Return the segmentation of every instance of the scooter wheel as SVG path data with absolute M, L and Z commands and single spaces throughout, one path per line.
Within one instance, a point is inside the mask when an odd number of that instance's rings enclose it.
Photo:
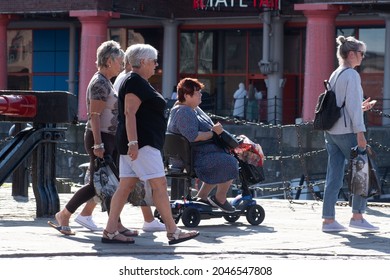
M 223 218 L 230 223 L 233 223 L 237 221 L 240 217 L 239 215 L 224 215 Z
M 184 209 L 184 210 L 181 217 L 183 224 L 187 227 L 195 227 L 199 225 L 201 218 L 200 214 L 198 210 L 192 207 L 188 207 Z
M 160 220 L 161 222 L 161 217 L 157 209 L 155 209 L 154 212 L 154 217 Z
M 257 205 L 253 205 L 248 208 L 246 214 L 247 221 L 252 225 L 258 225 L 262 223 L 265 217 L 265 212 L 263 208 L 259 205 L 255 204 Z

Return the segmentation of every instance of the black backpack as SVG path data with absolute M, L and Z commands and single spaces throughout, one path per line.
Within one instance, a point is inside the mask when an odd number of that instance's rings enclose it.
M 325 91 L 319 95 L 316 107 L 315 108 L 315 116 L 313 124 L 315 130 L 328 130 L 332 128 L 336 122 L 341 116 L 341 110 L 345 105 L 345 99 L 342 106 L 340 107 L 337 106 L 336 95 L 330 84 L 327 80 L 324 80 Z M 350 68 L 344 68 L 339 74 L 336 79 L 334 87 L 335 87 L 338 78 L 343 72 Z

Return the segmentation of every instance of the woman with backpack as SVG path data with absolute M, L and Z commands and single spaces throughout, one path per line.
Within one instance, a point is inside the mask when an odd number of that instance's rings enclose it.
M 339 192 L 343 184 L 345 164 L 345 160 L 350 158 L 351 148 L 358 146 L 360 150 L 364 151 L 367 145 L 367 141 L 364 134 L 366 130 L 363 116 L 363 112 L 372 108 L 376 101 L 369 98 L 363 101 L 363 92 L 360 75 L 354 68 L 360 65 L 365 55 L 366 49 L 366 44 L 351 36 L 349 37 L 339 36 L 336 40 L 338 45 L 337 50 L 337 57 L 339 61 L 339 66 L 330 76 L 329 81 L 336 94 L 338 107 L 345 103 L 342 111 L 341 116 L 331 128 L 325 131 L 325 143 L 328 154 L 328 159 L 326 179 L 323 201 L 322 219 L 323 218 L 322 232 L 336 232 L 345 231 L 348 229 L 337 222 L 335 218 L 335 207 L 338 197 Z M 352 198 L 352 217 L 348 227 L 371 231 L 376 231 L 380 229 L 366 221 L 363 217 L 367 203 L 367 198 L 355 194 Z M 343 71 L 342 75 L 339 74 Z

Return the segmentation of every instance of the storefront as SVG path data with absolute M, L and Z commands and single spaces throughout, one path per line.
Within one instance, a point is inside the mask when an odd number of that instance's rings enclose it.
M 203 105 L 206 111 L 225 116 L 232 116 L 233 95 L 240 82 L 244 83 L 247 90 L 251 84 L 260 92 L 262 99 L 258 99 L 258 121 L 274 124 L 291 124 L 300 119 L 309 120 L 313 110 L 313 103 L 322 89 L 321 80 L 326 79 L 337 64 L 335 53 L 335 39 L 338 34 L 355 36 L 367 43 L 367 56 L 359 70 L 365 95 L 378 99 L 378 108 L 383 109 L 390 108 L 386 103 L 390 96 L 386 96 L 386 81 L 384 74 L 389 58 L 385 56 L 387 16 L 374 11 L 350 14 L 344 10 L 346 6 L 310 3 L 306 4 L 301 1 L 217 1 L 186 1 L 174 7 L 170 18 L 167 13 L 168 8 L 156 3 L 167 1 L 154 1 L 156 8 L 153 15 L 147 15 L 145 7 L 142 17 L 137 14 L 141 10 L 141 6 L 131 13 L 124 9 L 117 8 L 115 13 L 73 10 L 59 19 L 54 12 L 51 16 L 7 18 L 7 57 L 8 69 L 7 89 L 68 90 L 80 96 L 80 100 L 84 100 L 86 84 L 91 74 L 95 71 L 94 58 L 97 44 L 107 38 L 119 41 L 124 49 L 136 42 L 151 44 L 159 50 L 159 67 L 150 81 L 166 98 L 170 98 L 174 86 L 181 78 L 189 76 L 199 78 L 205 85 Z M 380 125 L 382 120 L 378 117 L 369 120 L 371 124 Z M 80 115 L 82 120 L 85 113 L 80 102 Z

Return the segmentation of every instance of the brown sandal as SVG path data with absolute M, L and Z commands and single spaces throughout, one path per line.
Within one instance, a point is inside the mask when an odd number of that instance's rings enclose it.
M 120 235 L 124 236 L 117 231 L 116 231 L 113 233 L 109 233 L 108 231 L 104 230 L 103 232 L 103 236 L 101 239 L 102 243 L 116 243 L 129 244 L 133 244 L 136 242 L 131 238 L 126 238 L 126 240 L 115 239 Z
M 178 228 L 177 227 L 174 233 L 167 233 L 167 237 L 169 241 L 169 245 L 177 244 L 194 238 L 198 236 L 200 232 L 196 231 L 185 231 Z

